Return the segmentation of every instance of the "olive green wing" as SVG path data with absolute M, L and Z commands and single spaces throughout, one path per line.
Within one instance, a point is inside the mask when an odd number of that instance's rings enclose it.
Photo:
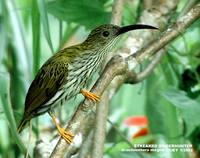
M 32 115 L 34 116 L 38 114 L 38 112 L 42 106 L 50 100 L 62 87 L 68 81 L 66 81 L 68 69 L 68 58 L 61 56 L 58 55 L 51 58 L 45 63 L 39 71 L 32 83 L 28 91 L 25 102 L 25 115 Z M 45 112 L 48 110 L 44 111 Z

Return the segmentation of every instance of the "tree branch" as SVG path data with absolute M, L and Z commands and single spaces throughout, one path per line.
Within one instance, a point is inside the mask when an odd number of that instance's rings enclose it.
M 96 116 L 94 132 L 93 144 L 92 151 L 92 158 L 102 158 L 103 156 L 104 142 L 105 140 L 106 126 L 108 111 L 109 99 L 108 95 L 108 91 L 105 91 L 102 96 L 103 100 L 102 98 L 101 101 L 99 105 L 97 105 Z
M 127 62 L 135 60 L 135 65 L 150 57 L 150 56 L 154 54 L 165 46 L 171 41 L 174 39 L 189 26 L 196 20 L 200 17 L 200 4 L 196 6 L 190 11 L 190 12 L 183 17 L 178 20 L 173 26 L 168 29 L 162 34 L 160 38 L 147 47 L 139 51 L 137 51 L 137 53 L 133 55 L 129 55 L 125 60 L 120 56 L 116 56 L 111 59 L 106 66 L 101 76 L 97 81 L 93 87 L 91 91 L 92 92 L 101 96 L 104 91 L 108 86 L 113 79 L 114 78 L 118 75 L 120 75 L 124 74 L 129 71 L 127 66 Z M 82 136 L 83 140 L 85 139 L 88 134 L 90 130 L 92 125 L 91 123 L 91 119 L 94 119 L 94 115 L 92 114 L 91 109 L 96 106 L 94 106 L 88 100 L 84 100 L 78 107 L 68 124 L 66 130 L 71 132 L 75 134 L 80 133 Z M 70 150 L 73 146 L 66 143 L 64 139 L 60 139 L 50 157 L 52 158 L 59 157 L 63 157 L 66 152 L 70 154 Z
M 153 59 L 151 60 L 149 65 L 141 72 L 136 74 L 132 72 L 131 71 L 126 73 L 126 77 L 124 82 L 126 83 L 133 84 L 143 81 L 147 76 L 151 74 L 154 69 L 160 61 L 165 53 L 165 50 L 163 49 L 161 50 L 152 57 Z

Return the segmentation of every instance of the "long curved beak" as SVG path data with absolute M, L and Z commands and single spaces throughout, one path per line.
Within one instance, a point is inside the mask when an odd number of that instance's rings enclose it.
M 121 27 L 117 33 L 117 36 L 121 34 L 125 33 L 129 31 L 141 29 L 157 29 L 157 30 L 159 29 L 153 26 L 140 24 L 136 24 L 134 25 L 130 25 L 122 27 Z

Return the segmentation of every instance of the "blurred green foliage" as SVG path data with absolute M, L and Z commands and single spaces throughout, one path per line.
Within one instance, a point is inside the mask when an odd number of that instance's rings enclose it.
M 108 23 L 110 19 L 110 12 L 104 10 L 107 8 L 104 8 L 105 1 L 93 0 L 92 2 L 89 0 L 69 1 L 62 0 L 60 1 L 53 1 L 48 3 L 47 5 L 48 11 L 59 19 L 62 20 L 69 22 L 75 22 L 81 25 L 84 25 L 87 29 L 91 29 L 95 27 L 104 23 Z M 92 16 L 94 17 L 92 18 L 88 18 Z M 95 21 L 94 23 L 94 19 L 96 19 Z
M 32 155 L 36 140 L 43 138 L 45 136 L 50 139 L 52 138 L 50 120 L 47 114 L 39 117 L 39 123 L 35 123 L 37 119 L 33 119 L 33 129 L 38 129 L 33 131 L 31 143 L 28 143 L 28 131 L 23 132 L 21 136 L 17 134 L 16 127 L 23 113 L 25 95 L 29 85 L 40 67 L 53 53 L 67 45 L 75 44 L 82 41 L 91 29 L 101 24 L 110 22 L 113 0 L 95 0 L 91 2 L 90 0 L 60 0 L 54 1 L 46 0 L 2 0 L 0 3 L 0 128 L 0 158 L 16 158 L 22 156 L 25 152 L 25 144 L 30 144 L 31 153 Z M 109 118 L 119 127 L 120 132 L 127 136 L 127 130 L 123 126 L 123 120 L 131 116 L 145 115 L 148 119 L 148 127 L 150 134 L 146 136 L 137 138 L 130 141 L 134 144 L 154 142 L 152 143 L 192 143 L 195 151 L 200 154 L 199 146 L 200 124 L 199 118 L 200 114 L 200 48 L 200 20 L 198 20 L 184 33 L 174 41 L 170 43 L 166 49 L 166 55 L 150 76 L 144 82 L 134 85 L 122 85 L 111 101 Z M 122 149 L 130 148 L 112 127 L 108 125 L 107 137 L 105 145 L 105 158 L 120 158 L 141 157 L 136 152 L 121 152 Z M 133 2 L 125 3 L 123 11 L 122 25 L 136 23 L 141 12 L 142 4 L 140 0 L 137 0 Z M 59 115 L 62 122 L 65 122 L 72 112 L 74 108 L 82 98 L 78 97 L 75 101 L 72 100 L 67 103 L 67 107 L 58 108 Z M 178 153 L 145 153 L 142 157 L 149 158 L 158 158 L 162 157 L 167 158 L 186 158 L 189 154 L 177 152 Z M 180 0 L 179 6 L 173 15 L 179 15 L 187 1 L 185 0 Z M 175 19 L 171 18 L 172 22 Z

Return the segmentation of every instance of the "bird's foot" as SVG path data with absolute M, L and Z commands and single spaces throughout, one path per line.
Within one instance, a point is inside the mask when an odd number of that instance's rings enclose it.
M 69 144 L 71 144 L 73 140 L 74 136 L 73 134 L 67 131 L 63 128 L 62 128 L 58 122 L 56 117 L 52 114 L 50 112 L 50 116 L 52 117 L 52 120 L 56 126 L 57 129 L 61 137 Z
M 86 97 L 87 99 L 92 101 L 95 102 L 99 102 L 100 101 L 100 97 L 97 95 L 93 93 L 86 90 L 81 90 L 82 95 Z
M 57 127 L 59 133 L 62 138 L 69 144 L 71 144 L 73 140 L 74 136 L 73 134 L 67 131 L 63 128 L 59 126 L 60 127 Z

